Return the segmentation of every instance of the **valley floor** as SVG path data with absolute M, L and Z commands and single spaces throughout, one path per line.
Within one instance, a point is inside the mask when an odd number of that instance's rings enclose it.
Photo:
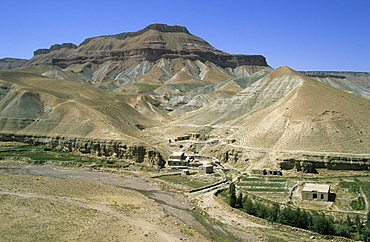
M 215 200 L 214 192 L 184 193 L 165 186 L 163 182 L 153 178 L 145 177 L 142 173 L 130 172 L 120 172 L 114 173 L 90 171 L 83 169 L 75 169 L 53 166 L 35 166 L 15 161 L 7 161 L 3 160 L 0 164 L 0 194 L 1 204 L 0 211 L 1 235 L 7 241 L 129 241 L 133 240 L 148 241 L 178 241 L 182 240 L 195 241 L 294 241 L 310 240 L 310 234 L 289 232 L 262 221 L 256 222 Z M 319 236 L 315 241 L 327 241 Z

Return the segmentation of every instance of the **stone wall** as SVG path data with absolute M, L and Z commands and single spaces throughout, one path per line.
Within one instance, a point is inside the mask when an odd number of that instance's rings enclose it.
M 73 137 L 54 136 L 34 135 L 18 134 L 0 133 L 0 141 L 14 141 L 26 143 L 34 145 L 44 145 L 53 148 L 70 152 L 75 151 L 81 152 L 83 154 L 92 154 L 97 156 L 110 157 L 121 159 L 130 160 L 137 163 L 142 163 L 151 166 L 164 167 L 165 161 L 159 151 L 153 148 L 143 144 L 129 144 L 125 141 L 119 140 L 93 139 L 89 138 Z

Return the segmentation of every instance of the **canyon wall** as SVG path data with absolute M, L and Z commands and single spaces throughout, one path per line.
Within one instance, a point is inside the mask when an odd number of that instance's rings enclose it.
M 65 68 L 70 65 L 75 64 L 82 64 L 90 62 L 97 64 L 102 64 L 108 61 L 126 61 L 131 60 L 140 62 L 146 60 L 154 62 L 162 58 L 171 59 L 182 58 L 192 60 L 199 60 L 203 62 L 210 61 L 224 68 L 235 68 L 239 66 L 248 65 L 267 66 L 266 58 L 261 55 L 240 55 L 220 54 L 216 54 L 211 52 L 193 51 L 174 51 L 167 49 L 140 48 L 139 49 L 120 51 L 111 51 L 101 52 L 100 55 L 86 56 L 76 56 L 65 58 L 51 58 L 51 64 L 63 68 Z
M 358 156 L 354 156 L 348 155 L 350 156 L 325 155 L 321 156 L 313 155 L 306 155 L 302 158 L 293 158 L 283 159 L 278 162 L 281 168 L 285 170 L 294 169 L 298 171 L 309 172 L 316 172 L 316 168 L 323 168 L 331 170 L 370 170 L 370 157 L 363 156 L 363 157 Z
M 117 140 L 93 139 L 76 137 L 51 136 L 18 134 L 0 133 L 0 141 L 14 141 L 26 143 L 34 145 L 44 145 L 53 148 L 70 152 L 75 151 L 81 152 L 83 154 L 90 154 L 98 156 L 129 160 L 138 163 L 142 163 L 154 167 L 164 167 L 165 161 L 159 151 L 153 148 L 143 144 L 128 144 L 125 141 Z
M 223 163 L 229 163 L 234 166 L 247 168 L 245 170 L 259 169 L 286 170 L 296 169 L 297 171 L 308 172 L 316 172 L 316 169 L 320 169 L 320 168 L 332 170 L 370 170 L 370 154 L 357 154 L 313 152 L 279 151 L 258 150 L 254 149 L 247 149 L 239 147 L 231 147 L 225 146 L 223 147 L 217 147 L 217 149 L 210 149 L 207 153 L 218 158 Z

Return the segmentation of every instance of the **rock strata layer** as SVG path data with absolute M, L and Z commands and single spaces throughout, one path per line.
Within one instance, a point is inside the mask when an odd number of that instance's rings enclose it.
M 159 167 L 164 167 L 165 162 L 159 151 L 144 144 L 128 144 L 121 140 L 90 139 L 89 138 L 73 137 L 54 136 L 32 135 L 20 134 L 0 133 L 0 141 L 14 141 L 26 143 L 34 145 L 44 145 L 53 148 L 70 152 L 77 151 L 83 154 L 90 154 L 98 156 L 115 158 L 120 159 L 130 160 L 136 163 L 143 163 L 150 166 Z
M 28 60 L 24 59 L 12 58 L 2 58 L 4 59 L 0 59 L 0 70 L 6 70 L 13 69 L 21 67 L 26 64 Z
M 78 46 L 70 43 L 58 44 L 52 46 L 48 49 L 39 49 L 34 52 L 34 56 L 27 64 L 32 66 L 41 64 L 54 65 L 63 68 L 73 65 L 91 62 L 95 64 L 101 64 L 110 61 L 126 61 L 130 60 L 137 61 L 156 61 L 162 58 L 171 59 L 180 58 L 192 60 L 209 61 L 214 63 L 224 68 L 230 67 L 233 68 L 244 65 L 250 65 L 267 66 L 266 58 L 261 55 L 234 55 L 218 50 L 202 39 L 190 33 L 185 26 L 171 26 L 164 24 L 152 24 L 141 30 L 134 32 L 121 33 L 116 35 L 108 35 L 86 39 Z
M 76 49 L 77 47 L 78 46 L 72 43 L 64 43 L 62 44 L 56 44 L 52 45 L 49 49 L 39 49 L 35 51 L 34 50 L 34 55 L 38 55 L 50 53 L 52 51 L 59 50 L 63 48 L 70 49 Z

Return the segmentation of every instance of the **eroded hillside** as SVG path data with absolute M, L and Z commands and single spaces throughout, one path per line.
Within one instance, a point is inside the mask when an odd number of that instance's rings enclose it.
M 181 149 L 185 151 L 211 154 L 225 161 L 242 162 L 244 167 L 267 166 L 277 167 L 277 160 L 285 162 L 288 158 L 296 159 L 305 155 L 325 157 L 336 154 L 346 157 L 369 154 L 370 132 L 370 101 L 365 98 L 369 95 L 369 82 L 368 73 L 305 72 L 308 76 L 284 66 L 274 70 L 268 66 L 265 58 L 260 55 L 232 55 L 217 49 L 201 38 L 191 34 L 185 27 L 154 24 L 136 32 L 90 38 L 77 45 L 69 43 L 53 45 L 49 48 L 35 51 L 33 58 L 17 69 L 0 72 L 0 130 L 8 140 L 13 134 L 23 142 L 25 138 L 37 142 L 41 139 L 29 137 L 42 135 L 46 145 L 56 137 L 75 137 L 78 141 L 58 142 L 58 146 L 116 156 L 123 143 L 140 143 L 157 148 L 162 153 L 136 152 L 148 160 L 161 160 L 172 152 Z M 171 142 L 191 132 L 199 133 L 199 139 L 185 142 Z M 105 147 L 120 139 L 119 149 Z

